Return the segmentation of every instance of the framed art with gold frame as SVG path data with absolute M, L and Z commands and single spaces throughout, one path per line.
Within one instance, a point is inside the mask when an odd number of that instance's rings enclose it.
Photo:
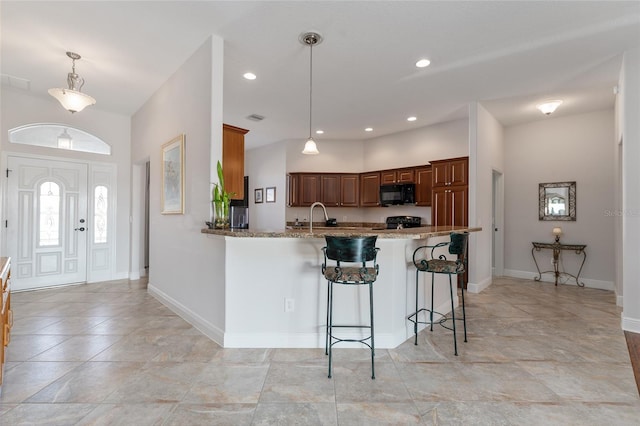
M 181 134 L 163 145 L 162 146 L 162 181 L 161 204 L 161 214 L 184 214 L 185 163 L 184 159 L 185 143 L 185 135 Z

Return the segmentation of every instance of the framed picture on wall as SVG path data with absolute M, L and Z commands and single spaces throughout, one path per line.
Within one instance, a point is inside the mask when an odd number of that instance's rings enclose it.
M 162 180 L 161 203 L 161 214 L 184 214 L 184 186 L 185 166 L 184 161 L 185 135 L 181 134 L 163 145 L 162 146 Z
M 275 203 L 276 197 L 276 188 L 274 187 L 267 187 L 266 189 L 265 198 L 267 203 Z
M 263 188 L 259 188 L 254 190 L 254 202 L 257 203 L 262 203 L 263 201 Z

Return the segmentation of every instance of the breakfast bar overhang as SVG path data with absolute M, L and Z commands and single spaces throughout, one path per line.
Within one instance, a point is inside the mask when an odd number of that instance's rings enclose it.
M 214 304 L 198 301 L 190 306 L 150 287 L 150 292 L 205 334 L 225 348 L 319 348 L 325 345 L 327 283 L 321 273 L 325 235 L 377 235 L 379 274 L 374 286 L 375 330 L 376 347 L 381 348 L 394 348 L 413 335 L 413 325 L 405 319 L 413 312 L 415 305 L 415 268 L 412 262 L 413 251 L 420 245 L 448 241 L 450 232 L 478 232 L 480 228 L 427 226 L 418 228 L 393 230 L 315 229 L 312 234 L 306 229 L 290 229 L 279 231 L 226 230 L 202 229 L 203 236 L 211 247 L 211 260 L 216 263 L 216 274 L 208 284 L 215 286 L 214 298 L 220 298 L 217 305 L 224 307 L 224 322 L 218 326 L 203 319 L 208 317 L 207 306 L 213 309 Z M 335 291 L 334 319 L 347 323 L 357 323 L 368 315 L 368 300 L 366 292 L 353 288 L 340 288 Z M 435 311 L 446 313 L 450 311 L 450 301 L 448 279 L 436 276 Z M 430 304 L 430 294 L 426 294 L 424 302 Z M 353 337 L 360 336 L 355 329 Z

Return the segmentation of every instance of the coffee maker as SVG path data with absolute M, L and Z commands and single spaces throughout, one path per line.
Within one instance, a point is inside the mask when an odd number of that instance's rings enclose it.
M 230 228 L 235 229 L 249 229 L 249 219 L 248 198 L 249 200 L 248 176 L 244 176 L 244 198 L 240 200 L 232 199 L 230 205 Z

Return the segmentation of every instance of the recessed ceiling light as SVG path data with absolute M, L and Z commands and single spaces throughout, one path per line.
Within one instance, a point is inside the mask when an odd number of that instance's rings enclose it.
M 243 77 L 248 80 L 255 80 L 257 77 L 254 73 L 248 72 L 244 74 Z
M 318 129 L 317 131 L 316 129 L 316 134 L 324 134 L 324 131 L 320 129 Z
M 373 128 L 369 127 L 368 127 L 364 129 L 366 132 L 372 132 L 373 130 Z
M 427 59 L 421 59 L 417 61 L 415 65 L 419 68 L 423 68 L 429 66 L 431 62 Z
M 411 116 L 407 118 L 407 122 L 408 121 L 412 122 L 417 120 L 417 117 L 413 116 Z

